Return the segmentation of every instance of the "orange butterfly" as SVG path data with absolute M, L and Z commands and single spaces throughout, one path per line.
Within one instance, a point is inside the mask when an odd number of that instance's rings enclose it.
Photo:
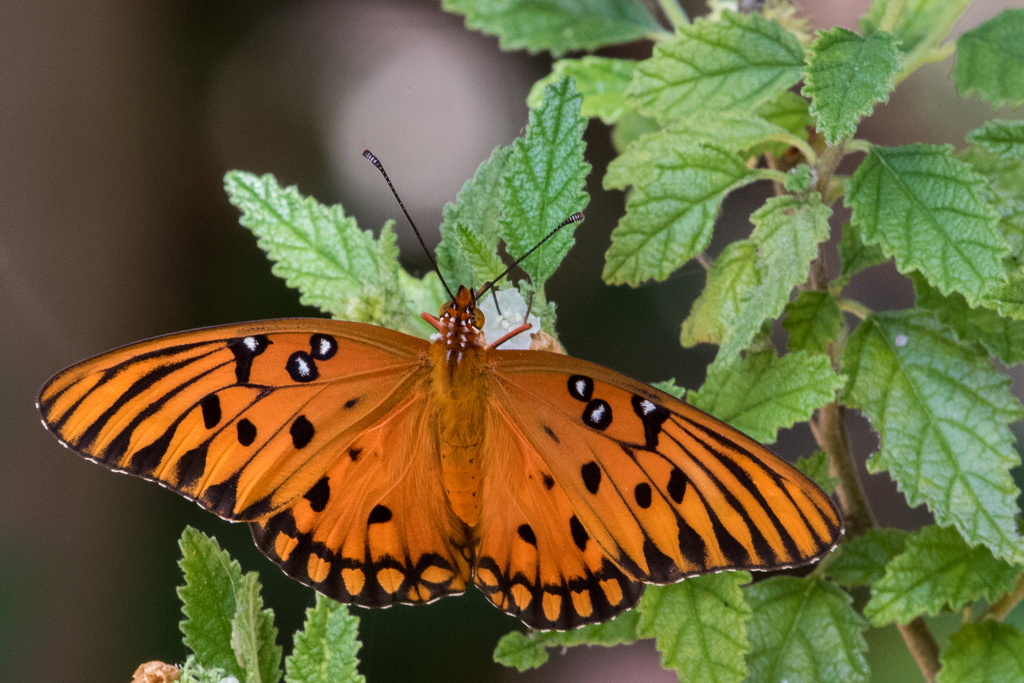
M 833 501 L 804 475 L 738 431 L 671 396 L 599 365 L 545 351 L 501 350 L 485 342 L 478 303 L 479 293 L 461 287 L 437 318 L 422 314 L 441 334 L 434 343 L 368 324 L 320 319 L 286 319 L 221 326 L 160 337 L 115 350 L 70 367 L 46 382 L 37 401 L 47 427 L 67 446 L 112 469 L 154 480 L 228 520 L 250 522 L 256 545 L 288 575 L 339 601 L 365 606 L 424 603 L 464 591 L 471 582 L 496 606 L 538 629 L 567 629 L 608 619 L 638 603 L 645 583 L 664 584 L 722 569 L 774 569 L 813 562 L 835 546 L 843 527 Z

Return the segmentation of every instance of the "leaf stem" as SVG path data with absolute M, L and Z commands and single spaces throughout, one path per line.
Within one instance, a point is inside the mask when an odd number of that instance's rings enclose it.
M 674 28 L 691 23 L 685 11 L 680 5 L 677 0 L 658 0 L 659 5 L 664 13 L 671 23 Z
M 846 142 L 845 147 L 845 153 L 852 153 L 859 152 L 868 153 L 873 145 L 869 141 L 861 139 L 851 139 Z
M 872 312 L 870 309 L 859 302 L 855 300 L 846 298 L 841 298 L 837 300 L 837 304 L 840 310 L 850 313 L 862 320 L 866 319 Z
M 923 618 L 919 617 L 908 624 L 904 625 L 897 624 L 898 629 L 912 655 L 917 663 L 926 683 L 935 683 L 937 674 L 940 667 L 938 658 L 939 654 L 939 647 Z
M 901 16 L 906 5 L 906 0 L 890 0 L 887 4 L 885 12 L 882 19 L 879 24 L 878 30 L 892 33 L 896 25 L 896 20 Z
M 988 606 L 984 612 L 978 617 L 976 621 L 980 622 L 991 619 L 997 621 L 1002 621 L 1013 609 L 1018 604 L 1024 599 L 1024 572 L 1018 578 L 1014 588 L 1002 596 L 994 603 Z

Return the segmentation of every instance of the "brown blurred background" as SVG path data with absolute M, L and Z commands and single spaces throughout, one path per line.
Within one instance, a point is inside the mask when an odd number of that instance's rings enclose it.
M 7 0 L 0 5 L 0 681 L 127 681 L 136 664 L 153 659 L 181 662 L 185 655 L 178 631 L 176 540 L 187 523 L 214 534 L 248 570 L 259 570 L 287 650 L 313 594 L 283 576 L 254 549 L 245 526 L 227 524 L 153 484 L 112 474 L 64 450 L 42 428 L 32 402 L 45 378 L 76 360 L 149 336 L 211 324 L 317 312 L 298 306 L 296 294 L 276 279 L 223 193 L 221 177 L 229 168 L 269 173 L 326 203 L 340 202 L 368 230 L 399 214 L 383 181 L 359 153 L 369 147 L 383 160 L 421 228 L 435 239 L 442 208 L 496 145 L 510 143 L 526 123 L 525 97 L 533 81 L 548 73 L 550 59 L 498 51 L 497 40 L 464 30 L 461 19 L 424 0 L 247 1 Z M 624 204 L 621 193 L 600 191 L 600 174 L 613 153 L 606 128 L 595 122 L 587 132 L 592 199 L 574 251 L 548 288 L 559 307 L 559 330 L 568 351 L 651 382 L 674 376 L 689 388 L 698 388 L 715 349 L 680 350 L 677 332 L 704 277 L 693 263 L 665 282 L 634 289 L 605 287 L 600 281 L 603 253 Z M 650 644 L 556 654 L 545 668 L 522 676 L 490 662 L 494 643 L 517 624 L 473 593 L 425 607 L 360 612 L 363 670 L 371 683 L 404 680 L 429 681 L 671 681 Z M 948 61 L 920 69 L 861 129 L 860 136 L 885 145 L 917 141 L 962 144 L 964 133 L 993 115 L 987 105 L 955 96 Z M 891 270 L 875 269 L 850 292 L 876 310 L 911 305 L 911 286 Z M 929 522 L 926 510 L 909 510 L 886 475 L 867 479 L 881 522 L 911 528 Z M 751 228 L 744 217 L 770 190 L 758 184 L 729 199 L 711 253 Z M 853 27 L 869 1 L 801 3 L 816 25 Z M 958 27 L 958 33 L 1020 2 L 986 0 L 975 3 Z M 916 671 L 889 631 L 873 639 L 873 659 L 895 652 L 897 671 Z M 814 448 L 805 427 L 783 434 L 776 449 L 792 459 Z M 422 271 L 425 261 L 401 221 L 397 226 L 407 268 Z M 875 447 L 872 434 L 855 419 L 861 460 Z M 619 48 L 606 54 L 643 57 L 643 46 Z

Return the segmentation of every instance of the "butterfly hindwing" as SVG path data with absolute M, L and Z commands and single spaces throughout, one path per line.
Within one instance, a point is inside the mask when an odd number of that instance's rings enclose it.
M 841 534 L 841 521 L 832 501 L 805 476 L 753 440 L 679 400 L 593 363 L 542 352 L 493 352 L 494 396 L 540 455 L 552 478 L 561 488 L 586 531 L 629 577 L 651 583 L 670 583 L 684 577 L 722 569 L 773 569 L 806 563 L 831 550 Z
M 499 608 L 519 618 L 533 628 L 563 630 L 606 620 L 636 604 L 643 592 L 643 586 L 624 575 L 588 535 L 562 490 L 551 477 L 550 469 L 500 405 L 492 403 L 488 416 L 484 450 L 488 454 L 484 462 L 480 532 L 476 547 L 475 585 Z

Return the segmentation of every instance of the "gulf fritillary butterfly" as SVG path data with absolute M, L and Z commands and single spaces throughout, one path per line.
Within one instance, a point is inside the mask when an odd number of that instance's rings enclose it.
M 667 394 L 593 363 L 545 351 L 501 350 L 485 343 L 476 293 L 462 287 L 437 317 L 423 315 L 441 334 L 434 343 L 368 324 L 321 319 L 285 319 L 221 326 L 158 337 L 103 354 L 62 371 L 46 383 L 37 402 L 45 424 L 64 444 L 106 467 L 156 481 L 228 520 L 249 522 L 256 545 L 288 575 L 339 601 L 370 607 L 424 603 L 462 592 L 472 582 L 494 605 L 537 629 L 567 629 L 608 619 L 638 603 L 645 583 L 668 584 L 690 576 L 728 569 L 774 569 L 813 562 L 835 546 L 843 527 L 833 501 L 803 474 L 742 433 Z

